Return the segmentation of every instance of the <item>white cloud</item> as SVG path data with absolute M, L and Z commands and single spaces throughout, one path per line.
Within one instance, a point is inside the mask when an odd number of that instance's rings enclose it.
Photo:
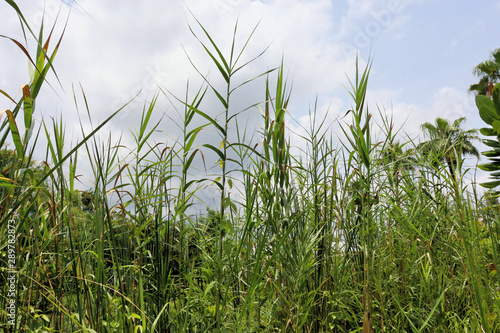
M 372 0 L 364 0 L 360 1 L 349 0 L 347 13 L 343 16 L 340 30 L 337 35 L 337 39 L 341 45 L 344 53 L 348 54 L 360 50 L 369 49 L 373 46 L 378 38 L 383 35 L 389 36 L 394 40 L 402 39 L 406 32 L 406 27 L 411 19 L 411 15 L 405 13 L 410 4 L 417 1 L 409 1 L 391 0 L 383 2 Z
M 434 96 L 434 103 L 431 109 L 432 113 L 437 116 L 444 118 L 455 119 L 460 117 L 465 116 L 465 113 L 468 101 L 466 93 L 457 89 L 453 87 L 442 87 Z

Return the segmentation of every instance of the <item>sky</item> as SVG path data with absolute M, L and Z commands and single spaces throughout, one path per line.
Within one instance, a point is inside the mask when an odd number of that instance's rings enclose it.
M 426 0 L 201 0 L 140 1 L 66 0 L 22 1 L 17 2 L 30 24 L 37 30 L 43 16 L 47 29 L 57 21 L 54 36 L 59 37 L 66 23 L 62 44 L 54 62 L 59 81 L 51 74 L 37 101 L 36 121 L 63 118 L 69 147 L 79 139 L 82 125 L 87 131 L 93 128 L 87 118 L 80 86 L 84 89 L 94 127 L 127 102 L 132 101 L 101 133 L 103 139 L 110 133 L 125 146 L 133 146 L 132 132 L 139 125 L 142 109 L 160 89 L 167 94 L 160 94 L 153 118 L 162 121 L 154 140 L 173 141 L 181 134 L 175 123 L 175 108 L 166 96 L 184 98 L 188 80 L 191 94 L 204 83 L 199 73 L 208 77 L 215 87 L 223 87 L 223 80 L 191 31 L 203 38 L 203 33 L 194 18 L 204 26 L 224 53 L 228 54 L 237 21 L 236 46 L 241 48 L 255 29 L 242 57 L 243 62 L 267 51 L 235 76 L 236 84 L 279 66 L 282 61 L 292 93 L 288 112 L 291 143 L 300 146 L 299 138 L 308 126 L 310 111 L 316 106 L 317 115 L 325 118 L 335 139 L 343 140 L 338 125 L 346 122 L 342 117 L 352 105 L 348 92 L 349 78 L 354 79 L 357 55 L 361 68 L 371 61 L 371 70 L 367 96 L 370 112 L 375 114 L 375 128 L 381 124 L 379 112 L 392 118 L 401 135 L 419 141 L 421 123 L 433 122 L 437 116 L 453 120 L 466 116 L 465 129 L 484 127 L 474 103 L 474 96 L 467 93 L 467 88 L 478 80 L 472 74 L 474 66 L 489 58 L 491 51 L 500 47 L 500 1 Z M 16 45 L 7 39 L 0 39 L 0 88 L 16 99 L 21 96 L 20 85 L 29 82 L 29 67 L 26 59 Z M 243 87 L 236 95 L 231 108 L 239 110 L 264 100 L 264 78 Z M 22 32 L 17 15 L 6 2 L 0 2 L 0 33 L 23 42 Z M 245 121 L 251 131 L 257 129 L 261 114 L 256 107 L 245 112 Z M 204 108 L 220 114 L 220 106 L 213 96 L 207 98 Z M 0 95 L 0 109 L 12 109 L 14 105 L 6 98 Z M 208 130 L 201 140 L 216 140 Z M 487 175 L 480 173 L 478 181 L 486 181 Z M 28 49 L 34 54 L 35 46 L 30 42 Z M 472 167 L 477 161 L 469 159 L 467 163 Z M 82 169 L 88 168 L 83 157 Z M 478 143 L 480 151 L 486 148 Z

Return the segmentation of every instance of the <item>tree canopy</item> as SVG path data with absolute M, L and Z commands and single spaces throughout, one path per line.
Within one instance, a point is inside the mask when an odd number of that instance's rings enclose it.
M 479 64 L 474 68 L 473 73 L 475 76 L 479 78 L 479 83 L 473 84 L 469 87 L 469 92 L 473 92 L 477 95 L 485 95 L 490 96 L 494 86 L 494 84 L 500 82 L 500 48 L 491 52 L 491 58 Z
M 465 117 L 461 117 L 455 120 L 451 123 L 446 119 L 437 117 L 434 124 L 427 122 L 421 125 L 421 127 L 428 140 L 419 144 L 419 149 L 425 154 L 430 154 L 435 160 L 445 162 L 451 175 L 455 176 L 456 170 L 463 155 L 470 155 L 479 158 L 479 152 L 473 144 L 473 140 L 479 140 L 476 129 L 465 130 L 461 128 L 462 124 L 465 120 Z

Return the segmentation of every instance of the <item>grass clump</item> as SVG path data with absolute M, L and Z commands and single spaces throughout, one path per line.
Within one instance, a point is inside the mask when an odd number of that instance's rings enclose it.
M 384 117 L 382 136 L 374 142 L 372 117 L 366 99 L 370 66 L 358 68 L 349 88 L 353 103 L 342 126 L 342 144 L 336 147 L 325 120 L 318 120 L 316 109 L 311 110 L 311 124 L 303 137 L 305 144 L 300 153 L 294 156 L 288 132 L 288 108 L 293 97 L 284 73 L 284 64 L 248 79 L 239 76 L 248 63 L 240 63 L 253 31 L 240 50 L 236 50 L 237 24 L 229 54 L 224 54 L 212 37 L 199 22 L 191 29 L 223 80 L 220 87 L 201 74 L 205 82 L 195 93 L 179 98 L 163 90 L 143 108 L 140 126 L 133 133 L 134 147 L 125 147 L 119 142 L 99 140 L 95 135 L 119 110 L 87 134 L 82 128 L 82 139 L 73 147 L 66 147 L 63 120 L 45 123 L 37 130 L 32 119 L 38 92 L 52 66 L 59 44 L 49 53 L 49 38 L 44 44 L 43 31 L 33 36 L 38 45 L 35 78 L 23 90 L 23 96 L 2 122 L 2 147 L 10 137 L 15 149 L 1 149 L 0 234 L 15 234 L 15 243 L 4 237 L 0 240 L 2 283 L 0 326 L 4 331 L 67 332 L 376 332 L 484 331 L 495 332 L 499 327 L 498 199 L 489 193 L 483 197 L 465 190 L 462 149 L 447 150 L 425 149 L 412 141 L 398 142 L 392 122 Z M 151 123 L 159 98 L 167 97 L 177 109 L 180 137 L 171 145 L 151 140 L 163 122 Z M 233 94 L 247 83 L 262 79 L 262 100 L 236 111 Z M 92 186 L 84 191 L 76 189 L 78 154 L 84 151 L 90 158 Z M 253 134 L 237 120 L 258 109 L 262 112 L 261 129 Z M 7 309 L 10 299 L 8 277 L 15 275 L 16 316 L 12 326 Z M 48 141 L 45 160 L 38 164 L 32 159 L 40 134 Z M 203 191 L 213 194 L 215 204 L 197 212 Z M 211 96 L 218 101 L 219 111 L 206 110 L 205 100 Z M 213 142 L 203 138 L 208 131 L 218 136 Z M 24 27 L 28 28 L 20 10 L 12 3 Z M 200 175 L 199 164 L 210 170 Z M 10 268 L 8 259 L 14 256 L 15 266 Z M 20 130 L 22 113 L 26 130 Z M 15 219 L 15 232 L 10 226 Z

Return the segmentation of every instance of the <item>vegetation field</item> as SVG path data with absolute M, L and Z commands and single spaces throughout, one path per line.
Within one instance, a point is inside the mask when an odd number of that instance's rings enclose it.
M 356 67 L 356 75 L 345 82 L 353 104 L 342 118 L 340 133 L 331 134 L 329 125 L 311 109 L 311 126 L 305 130 L 305 147 L 293 147 L 290 141 L 288 104 L 292 95 L 282 64 L 267 72 L 247 75 L 246 48 L 253 36 L 241 36 L 235 26 L 233 46 L 226 54 L 199 21 L 192 29 L 221 80 L 211 80 L 198 71 L 205 82 L 196 92 L 176 97 L 160 88 L 157 96 L 145 105 L 134 133 L 134 147 L 100 139 L 103 127 L 121 113 L 121 109 L 87 132 L 82 125 L 82 139 L 70 146 L 65 136 L 64 120 L 47 119 L 40 125 L 34 124 L 35 102 L 42 86 L 59 82 L 47 82 L 47 75 L 57 69 L 57 53 L 62 36 L 47 35 L 48 29 L 32 30 L 14 1 L 7 0 L 19 21 L 26 40 L 16 40 L 0 34 L 1 43 L 15 43 L 35 69 L 17 101 L 0 87 L 0 93 L 12 102 L 2 114 L 0 132 L 0 331 L 5 332 L 496 332 L 500 331 L 500 211 L 495 188 L 499 183 L 500 86 L 493 86 L 499 79 L 500 55 L 477 66 L 479 83 L 470 87 L 476 94 L 478 112 L 487 126 L 480 130 L 462 128 L 465 118 L 422 123 L 423 142 L 404 140 L 390 118 L 383 116 L 382 135 L 374 135 L 372 114 L 379 110 L 368 110 L 366 98 L 371 64 Z M 151 140 L 162 123 L 152 122 L 159 98 L 169 99 L 178 106 L 168 117 L 183 130 L 174 146 Z M 480 156 L 476 147 L 480 134 L 491 137 L 483 142 L 493 149 L 485 154 L 491 161 L 480 166 L 495 178 L 480 191 L 464 179 L 475 172 L 464 167 L 465 156 Z M 236 110 L 235 94 L 249 82 L 262 84 L 262 94 L 253 105 Z M 248 112 L 261 113 L 260 128 L 251 133 L 240 120 Z M 81 175 L 78 162 L 82 153 L 90 157 L 91 174 Z M 78 106 L 89 116 L 93 113 L 82 90 L 84 102 Z M 218 110 L 204 108 L 206 98 L 216 99 Z M 39 44 L 35 54 L 26 51 L 28 41 Z M 93 186 L 82 189 L 79 181 L 85 176 Z M 205 207 L 200 205 L 202 193 L 212 196 Z M 33 153 L 45 151 L 45 160 L 36 161 Z M 486 64 L 496 64 L 491 71 Z

